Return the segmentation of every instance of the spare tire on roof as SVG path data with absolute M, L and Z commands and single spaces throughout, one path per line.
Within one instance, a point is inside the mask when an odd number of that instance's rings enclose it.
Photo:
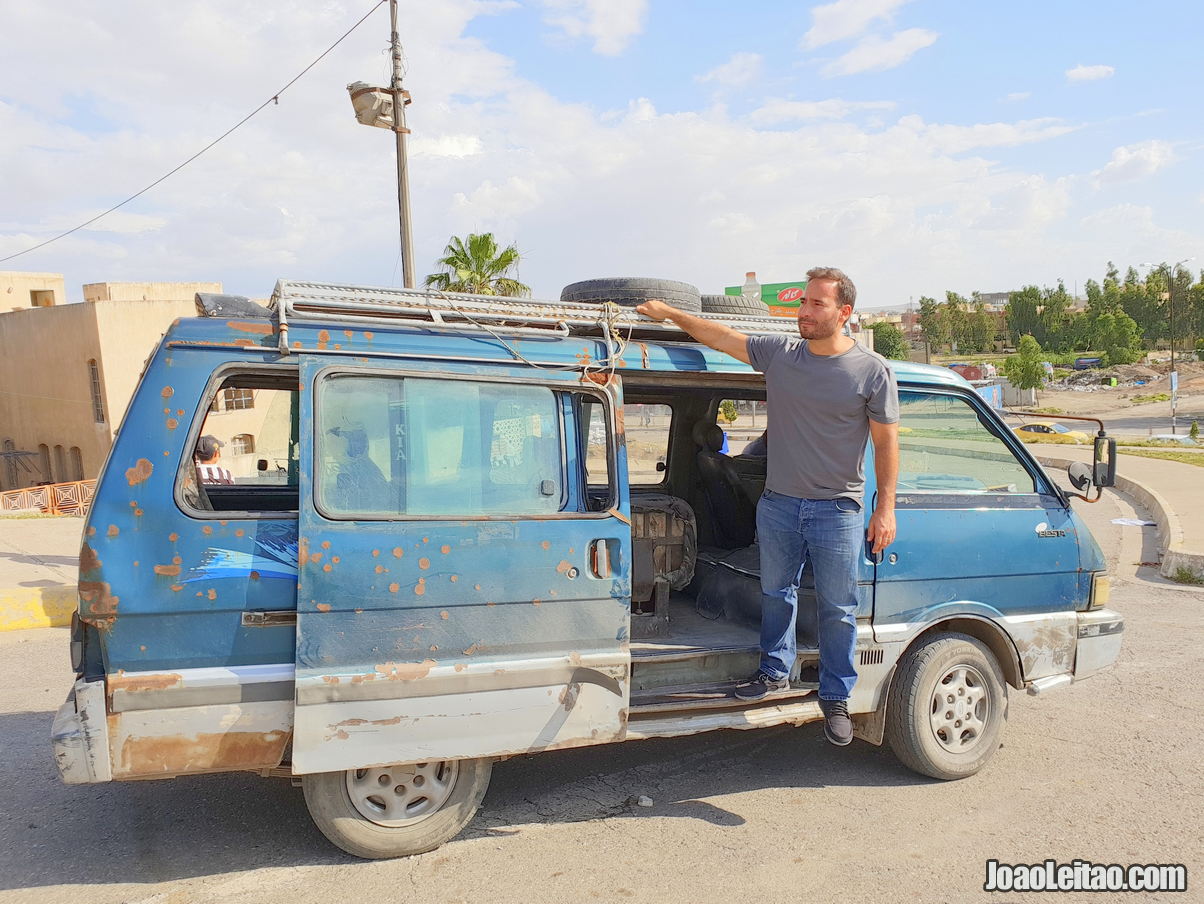
M 701 296 L 702 311 L 706 313 L 764 317 L 770 316 L 768 308 L 761 300 L 749 300 L 740 295 L 720 295 L 709 294 Z
M 603 278 L 580 281 L 564 287 L 560 296 L 562 301 L 581 303 L 593 303 L 612 302 L 627 307 L 635 306 L 645 301 L 659 299 L 681 310 L 698 313 L 702 311 L 700 290 L 696 287 L 683 282 L 663 279 L 626 277 L 622 278 Z

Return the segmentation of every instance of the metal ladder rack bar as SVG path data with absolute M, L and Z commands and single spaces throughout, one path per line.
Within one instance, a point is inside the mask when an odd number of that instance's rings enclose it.
M 390 324 L 440 330 L 498 331 L 513 335 L 537 335 L 549 338 L 604 333 L 608 324 L 623 332 L 631 331 L 674 340 L 687 335 L 675 324 L 652 321 L 625 307 L 615 312 L 594 304 L 437 292 L 426 290 L 353 286 L 280 280 L 273 294 L 272 304 L 282 317 L 335 323 Z M 779 318 L 702 314 L 708 318 L 747 333 L 796 333 L 794 321 Z

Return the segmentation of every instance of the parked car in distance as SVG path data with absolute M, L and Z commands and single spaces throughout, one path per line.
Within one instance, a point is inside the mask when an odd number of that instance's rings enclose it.
M 1058 422 L 1043 420 L 1041 421 L 1031 421 L 1012 429 L 1023 441 L 1031 442 L 1085 444 L 1090 441 L 1089 436 L 1083 432 L 1069 429 Z

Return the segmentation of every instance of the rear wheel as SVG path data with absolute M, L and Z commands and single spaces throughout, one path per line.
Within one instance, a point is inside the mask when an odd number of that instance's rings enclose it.
M 886 717 L 886 736 L 893 751 L 906 766 L 924 775 L 947 780 L 967 777 L 982 769 L 998 747 L 1007 712 L 1007 689 L 998 664 L 989 649 L 977 639 L 961 633 L 944 633 L 918 644 L 905 654 L 890 688 Z
M 473 817 L 488 787 L 493 761 L 477 759 L 418 763 L 306 775 L 301 778 L 305 800 L 315 824 L 331 842 L 351 855 L 368 859 L 385 859 L 428 852 L 456 836 Z

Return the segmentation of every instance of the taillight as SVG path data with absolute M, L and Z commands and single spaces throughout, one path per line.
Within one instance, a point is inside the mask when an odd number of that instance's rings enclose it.
M 1095 609 L 1105 607 L 1110 600 L 1111 587 L 1110 576 L 1103 572 L 1094 572 L 1092 576 L 1092 581 L 1088 609 Z

